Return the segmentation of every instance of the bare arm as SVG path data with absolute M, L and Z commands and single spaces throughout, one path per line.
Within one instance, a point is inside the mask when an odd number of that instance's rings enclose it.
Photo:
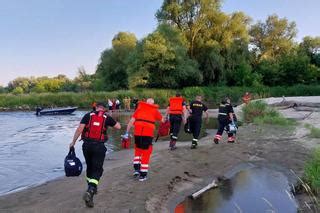
M 135 121 L 135 118 L 132 117 L 129 122 L 127 126 L 126 132 L 128 132 L 128 134 Z
M 164 116 L 166 119 L 169 114 L 169 107 L 168 108 L 167 106 L 166 111 Z
M 186 107 L 187 106 L 183 106 L 183 123 L 185 124 L 188 117 L 188 111 Z
M 119 130 L 120 128 L 121 130 L 121 126 L 119 122 L 118 122 L 112 127 Z
M 69 146 L 72 147 L 75 145 L 77 140 L 82 133 L 85 127 L 85 124 L 80 124 L 76 130 L 74 134 L 73 139 Z
M 205 119 L 208 119 L 209 118 L 209 114 L 208 111 L 204 111 L 205 115 Z

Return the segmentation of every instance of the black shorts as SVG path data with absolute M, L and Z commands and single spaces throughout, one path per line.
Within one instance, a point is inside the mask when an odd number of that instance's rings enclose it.
M 151 144 L 152 146 L 152 143 L 153 137 L 147 136 L 134 136 L 135 138 L 135 144 L 137 148 L 144 149 L 148 149 Z

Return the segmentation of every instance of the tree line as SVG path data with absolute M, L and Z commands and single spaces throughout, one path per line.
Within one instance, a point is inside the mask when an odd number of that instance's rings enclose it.
M 96 72 L 98 88 L 102 90 L 112 90 L 139 87 L 170 88 L 179 88 L 187 86 L 207 85 L 244 86 L 251 86 L 264 85 L 269 86 L 319 83 L 320 77 L 320 37 L 304 37 L 300 43 L 296 42 L 297 29 L 296 24 L 276 15 L 271 15 L 264 21 L 252 23 L 252 19 L 242 12 L 235 12 L 231 14 L 227 14 L 221 11 L 221 0 L 165 0 L 155 15 L 158 21 L 158 29 L 138 41 L 134 34 L 126 32 L 121 32 L 114 36 L 112 43 L 112 48 L 106 49 L 101 55 L 100 61 Z
M 4 93 L 9 92 L 16 94 L 33 93 L 45 93 L 49 92 L 53 93 L 60 92 L 80 92 L 89 91 L 93 90 L 94 75 L 88 75 L 82 66 L 78 70 L 78 76 L 73 79 L 70 79 L 64 75 L 60 75 L 51 78 L 46 76 L 40 77 L 19 77 L 9 82 L 7 87 L 0 87 L 0 93 Z
M 289 86 L 297 84 L 316 84 L 320 82 L 320 37 L 305 36 L 300 43 L 296 42 L 297 28 L 296 23 L 272 14 L 264 21 L 253 22 L 251 18 L 242 12 L 226 13 L 221 10 L 222 0 L 164 0 L 162 5 L 155 15 L 158 21 L 158 26 L 154 31 L 139 41 L 133 33 L 125 32 L 120 32 L 114 36 L 111 47 L 102 52 L 95 74 L 87 75 L 83 69 L 79 71 L 79 76 L 72 81 L 63 76 L 52 78 L 29 79 L 28 83 L 23 83 L 25 79 L 19 78 L 9 83 L 9 91 L 18 90 L 26 92 L 84 91 L 89 90 L 100 91 L 110 91 L 122 89 L 128 89 L 140 87 L 145 88 L 180 88 L 190 86 L 208 85 L 227 86 L 245 86 L 254 87 L 263 85 L 268 86 Z

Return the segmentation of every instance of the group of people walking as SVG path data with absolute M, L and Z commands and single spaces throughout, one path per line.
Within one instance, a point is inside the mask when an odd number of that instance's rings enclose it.
M 166 122 L 168 118 L 170 122 L 170 136 L 169 149 L 174 151 L 177 147 L 176 144 L 178 140 L 179 132 L 181 128 L 181 124 L 189 124 L 193 137 L 191 145 L 191 149 L 197 148 L 201 128 L 203 112 L 208 119 L 208 107 L 202 102 L 202 98 L 199 94 L 188 106 L 185 100 L 178 92 L 175 97 L 171 97 L 164 116 L 160 113 L 158 105 L 154 103 L 154 98 L 149 98 L 144 101 L 140 101 L 127 126 L 124 138 L 129 138 L 131 128 L 133 128 L 134 142 L 133 176 L 138 178 L 141 182 L 147 180 L 149 168 L 149 162 L 152 154 L 154 133 L 156 128 L 155 122 Z M 70 144 L 70 148 L 74 146 L 77 140 L 80 136 L 83 141 L 82 147 L 87 167 L 86 176 L 88 187 L 83 196 L 83 198 L 87 207 L 94 207 L 93 198 L 97 191 L 98 184 L 103 172 L 103 166 L 106 150 L 104 143 L 108 140 L 107 130 L 110 127 L 117 129 L 121 129 L 120 123 L 114 120 L 110 115 L 106 113 L 108 107 L 103 103 L 97 103 L 95 110 L 84 115 L 78 127 Z M 227 124 L 235 122 L 233 110 L 230 103 L 230 99 L 226 98 L 220 105 L 218 118 L 219 122 L 219 128 L 214 140 L 217 145 L 221 139 L 223 131 L 228 128 Z M 234 142 L 234 134 L 229 132 L 228 135 L 228 142 Z

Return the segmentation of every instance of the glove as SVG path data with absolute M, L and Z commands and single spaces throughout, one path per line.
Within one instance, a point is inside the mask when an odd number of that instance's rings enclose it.
M 129 133 L 127 132 L 126 131 L 124 135 L 122 135 L 122 138 L 127 139 L 129 138 Z

